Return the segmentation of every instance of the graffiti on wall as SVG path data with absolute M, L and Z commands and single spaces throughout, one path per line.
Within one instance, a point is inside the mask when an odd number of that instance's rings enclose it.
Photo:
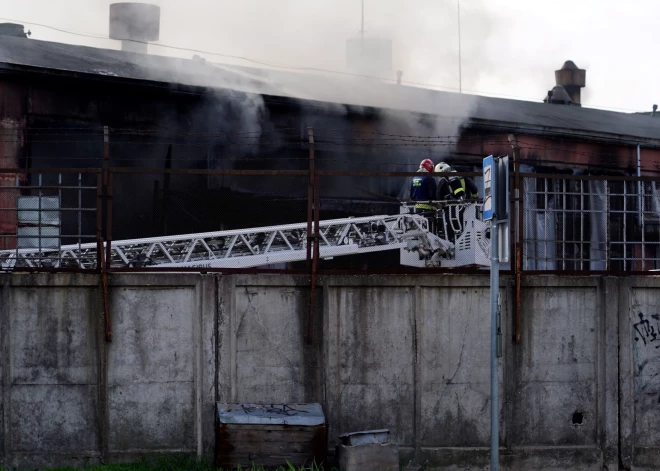
M 632 332 L 634 341 L 632 346 L 636 367 L 635 384 L 636 382 L 636 394 L 645 394 L 657 397 L 660 404 L 660 351 L 656 351 L 660 346 L 660 314 L 653 314 L 648 316 L 640 312 L 637 315 L 637 321 L 633 325 Z
M 642 341 L 644 345 L 652 345 L 656 348 L 660 348 L 660 314 L 654 314 L 649 317 L 640 312 L 638 315 L 640 321 L 632 325 L 636 333 L 635 340 L 637 342 Z

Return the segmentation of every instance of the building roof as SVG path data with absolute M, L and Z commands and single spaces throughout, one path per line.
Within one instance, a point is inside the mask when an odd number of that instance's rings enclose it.
M 50 42 L 0 35 L 0 70 L 27 70 L 35 72 L 66 74 L 83 74 L 101 77 L 109 80 L 113 78 L 222 89 L 346 105 L 402 110 L 433 115 L 459 123 L 544 133 L 572 134 L 632 142 L 639 141 L 660 144 L 660 121 L 638 113 L 624 113 L 576 107 L 454 93 L 384 83 L 368 79 L 342 76 L 332 77 L 325 75 L 252 68 L 210 63 L 202 59 L 185 59 Z

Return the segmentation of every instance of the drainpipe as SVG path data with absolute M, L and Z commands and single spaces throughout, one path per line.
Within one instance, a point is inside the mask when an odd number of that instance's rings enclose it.
M 523 252 L 522 248 L 523 242 L 523 209 L 522 181 L 520 177 L 520 147 L 514 134 L 509 134 L 508 139 L 512 148 L 513 153 L 514 173 L 513 185 L 514 195 L 515 220 L 512 216 L 515 237 L 513 237 L 514 242 L 515 264 L 514 268 L 515 278 L 515 290 L 514 327 L 513 340 L 514 344 L 520 344 L 521 334 L 521 315 L 522 309 L 521 292 L 523 259 Z
M 641 151 L 639 143 L 637 146 L 637 178 L 641 177 Z M 640 200 L 640 204 L 639 206 L 640 212 L 642 208 L 641 204 L 642 192 L 641 181 L 638 181 L 638 192 Z
M 641 243 L 642 241 L 641 252 L 642 250 L 641 257 L 642 271 L 644 270 L 645 240 L 644 214 L 643 185 L 640 179 L 637 183 L 638 197 L 638 212 L 639 222 L 641 233 Z M 641 176 L 641 147 L 638 143 L 637 148 L 637 177 L 640 178 Z

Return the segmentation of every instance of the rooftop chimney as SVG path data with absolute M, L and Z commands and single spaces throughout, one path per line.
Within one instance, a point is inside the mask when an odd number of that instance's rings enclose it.
M 149 41 L 156 41 L 159 39 L 160 21 L 160 7 L 151 4 L 141 3 L 115 3 L 110 5 L 110 38 L 122 41 L 122 50 L 127 51 L 143 53 L 147 54 Z
M 557 104 L 564 104 L 569 105 L 574 104 L 566 89 L 562 86 L 558 85 L 549 91 L 547 96 L 543 99 L 544 103 Z
M 586 70 L 578 68 L 574 62 L 568 59 L 563 65 L 561 69 L 555 71 L 555 77 L 557 86 L 562 86 L 569 95 L 573 105 L 581 106 L 581 88 L 586 87 Z
M 23 24 L 9 23 L 0 23 L 0 36 L 6 36 L 27 38 L 30 33 L 25 33 Z

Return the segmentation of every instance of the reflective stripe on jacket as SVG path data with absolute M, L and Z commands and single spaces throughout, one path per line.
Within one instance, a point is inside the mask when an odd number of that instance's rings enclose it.
M 449 179 L 449 183 L 451 191 L 454 197 L 460 197 L 465 196 L 466 190 L 466 183 L 464 178 L 460 177 L 453 177 Z

